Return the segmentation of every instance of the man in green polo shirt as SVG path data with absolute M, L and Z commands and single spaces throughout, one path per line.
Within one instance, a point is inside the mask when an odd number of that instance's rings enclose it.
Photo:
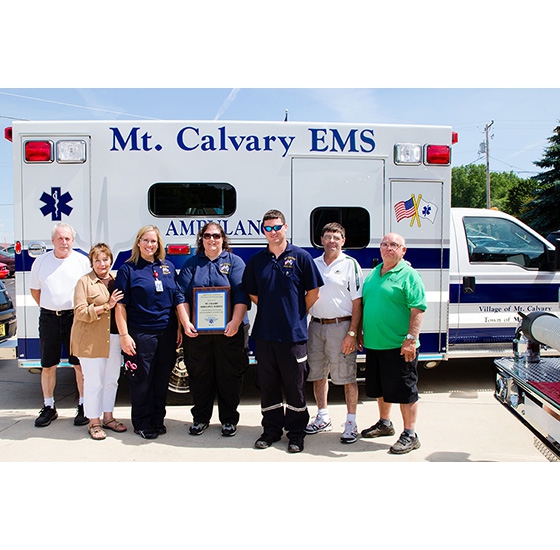
M 406 252 L 404 237 L 395 233 L 388 233 L 382 240 L 380 247 L 383 262 L 370 273 L 363 284 L 363 342 L 366 349 L 366 395 L 377 398 L 380 418 L 378 422 L 360 433 L 365 438 L 394 435 L 395 431 L 390 418 L 392 403 L 399 403 L 404 425 L 404 429 L 398 440 L 390 449 L 391 454 L 404 454 L 420 447 L 420 442 L 415 430 L 418 406 L 417 372 L 419 337 L 423 316 L 427 306 L 424 286 L 421 276 L 403 259 Z

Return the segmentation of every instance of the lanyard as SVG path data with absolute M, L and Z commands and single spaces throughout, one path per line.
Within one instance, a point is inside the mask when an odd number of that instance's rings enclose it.
M 156 270 L 154 265 L 152 268 L 153 270 L 153 276 L 155 280 L 155 289 L 156 293 L 160 293 L 163 292 L 163 284 L 161 280 L 159 279 L 159 275 Z

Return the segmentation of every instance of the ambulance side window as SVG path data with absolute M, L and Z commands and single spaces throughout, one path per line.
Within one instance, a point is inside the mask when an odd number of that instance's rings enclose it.
M 322 229 L 327 223 L 338 222 L 344 227 L 346 235 L 346 241 L 343 249 L 359 249 L 367 247 L 370 241 L 370 217 L 369 213 L 366 209 L 359 207 L 319 207 L 311 212 L 310 222 L 311 242 L 314 247 L 321 249 L 321 235 Z
M 473 263 L 515 263 L 527 268 L 543 268 L 546 264 L 546 251 L 544 243 L 540 241 L 526 231 L 520 226 L 506 219 L 491 217 L 476 217 L 465 217 L 463 221 L 468 245 L 469 261 Z
M 148 208 L 151 214 L 157 217 L 211 216 L 216 217 L 232 215 L 235 211 L 237 198 L 235 189 L 231 184 L 221 182 L 211 183 L 190 183 L 174 182 L 172 183 L 156 183 L 149 188 L 148 195 Z

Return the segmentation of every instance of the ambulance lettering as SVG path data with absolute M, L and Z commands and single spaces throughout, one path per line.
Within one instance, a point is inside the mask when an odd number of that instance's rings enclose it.
M 211 222 L 220 224 L 227 236 L 232 236 L 261 235 L 261 220 L 240 220 L 231 224 L 230 223 L 231 220 L 224 220 L 198 219 L 187 221 L 183 220 L 170 222 L 165 233 L 166 236 L 196 236 L 199 230 L 207 223 Z M 235 227 L 232 229 L 234 223 Z
M 151 135 L 146 132 L 141 136 L 139 138 L 140 127 L 133 127 L 126 138 L 123 137 L 119 129 L 115 127 L 111 127 L 110 129 L 113 133 L 113 139 L 111 151 L 126 150 L 130 142 L 129 151 L 149 151 L 153 149 L 160 151 L 163 147 L 159 144 L 157 144 L 153 147 L 150 146 Z M 139 142 L 141 142 L 141 147 L 139 146 Z
M 226 126 L 222 126 L 217 129 L 217 135 L 205 134 L 200 136 L 200 129 L 192 126 L 186 126 L 180 130 L 177 136 L 177 144 L 182 150 L 189 151 L 193 151 L 199 148 L 203 151 L 227 151 L 231 149 L 237 151 L 244 149 L 249 152 L 268 151 L 272 151 L 278 142 L 284 158 L 288 153 L 290 148 L 296 136 L 280 136 L 232 135 L 228 134 Z
M 351 129 L 344 139 L 343 135 L 337 129 L 315 128 L 309 128 L 311 135 L 311 152 L 356 152 L 371 153 L 375 148 L 374 133 L 373 129 L 364 129 L 358 134 L 358 129 Z

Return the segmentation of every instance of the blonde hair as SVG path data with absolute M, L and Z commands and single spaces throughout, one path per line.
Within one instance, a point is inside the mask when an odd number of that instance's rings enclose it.
M 155 231 L 158 243 L 158 247 L 153 257 L 157 260 L 161 260 L 165 259 L 165 248 L 163 240 L 160 232 L 157 226 L 150 225 L 146 225 L 139 230 L 136 236 L 134 244 L 132 248 L 131 257 L 126 261 L 132 263 L 137 264 L 141 256 L 139 246 L 140 241 L 144 234 L 150 231 Z

